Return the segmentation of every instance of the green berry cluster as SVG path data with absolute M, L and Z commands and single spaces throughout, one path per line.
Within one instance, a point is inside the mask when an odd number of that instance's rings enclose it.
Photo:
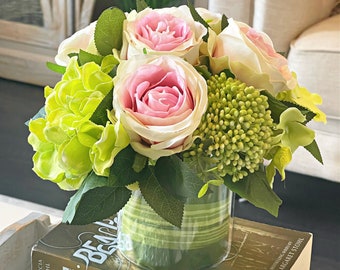
M 270 149 L 273 131 L 273 122 L 266 96 L 261 95 L 260 91 L 251 86 L 248 86 L 240 81 L 232 78 L 228 78 L 224 72 L 219 75 L 214 75 L 207 80 L 208 90 L 208 108 L 199 126 L 193 134 L 197 138 L 186 156 L 198 156 L 215 157 L 217 161 L 217 168 L 218 172 L 221 176 L 230 175 L 233 181 L 237 181 L 251 173 L 255 172 L 263 162 L 263 158 L 267 150 Z

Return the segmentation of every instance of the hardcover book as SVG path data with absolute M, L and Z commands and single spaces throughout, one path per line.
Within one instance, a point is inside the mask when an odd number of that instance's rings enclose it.
M 118 251 L 117 234 L 117 217 L 86 225 L 73 225 L 59 224 L 53 229 L 34 246 L 32 250 L 32 270 L 46 270 L 50 269 L 71 270 L 110 270 L 114 269 L 121 270 L 137 270 L 138 268 L 123 257 Z M 231 250 L 228 258 L 215 269 L 219 270 L 232 269 L 271 269 L 269 270 L 277 269 L 281 270 L 286 269 L 301 270 L 310 268 L 312 241 L 313 237 L 311 233 L 287 229 L 242 219 L 234 217 L 233 236 Z

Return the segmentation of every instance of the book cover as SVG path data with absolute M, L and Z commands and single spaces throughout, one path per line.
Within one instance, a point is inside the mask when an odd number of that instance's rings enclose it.
M 73 225 L 59 224 L 37 243 L 32 250 L 32 270 L 46 270 L 50 269 L 71 270 L 94 270 L 99 269 L 104 270 L 108 269 L 127 270 L 137 270 L 138 268 L 121 256 L 118 250 L 116 234 L 117 232 L 117 223 L 116 217 L 87 225 Z M 310 268 L 311 253 L 312 247 L 312 233 L 297 231 L 237 218 L 234 218 L 233 237 L 231 251 L 227 259 L 215 269 L 219 270 L 232 269 L 277 269 L 281 270 L 288 269 L 297 269 L 301 270 Z

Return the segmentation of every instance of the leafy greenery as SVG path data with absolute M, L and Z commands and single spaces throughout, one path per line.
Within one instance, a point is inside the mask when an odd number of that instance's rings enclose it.
M 74 224 L 87 224 L 95 221 L 100 220 L 117 213 L 126 203 L 130 197 L 131 191 L 124 187 L 113 187 L 110 183 L 108 178 L 91 173 L 83 182 L 81 186 L 75 194 L 71 198 L 65 210 L 62 222 Z
M 138 10 L 138 2 L 142 2 L 146 3 L 147 6 L 151 8 L 159 8 L 168 7 L 179 6 L 184 4 L 187 2 L 184 0 L 141 0 L 126 0 L 122 1 L 117 1 L 116 6 L 120 8 L 124 11 L 128 12 L 134 9 Z
M 51 71 L 61 74 L 64 74 L 66 70 L 66 67 L 50 62 L 47 62 L 46 65 Z
M 199 191 L 203 183 L 201 178 L 191 169 L 187 163 L 182 161 L 178 156 L 174 155 L 169 157 L 163 157 L 159 158 L 156 164 L 155 169 L 155 173 L 158 180 L 160 184 L 174 195 L 182 199 L 189 198 L 196 198 Z
M 80 49 L 78 56 L 78 62 L 80 66 L 81 66 L 89 62 L 95 62 L 97 65 L 101 65 L 101 63 L 104 57 L 99 55 L 93 54 Z
M 140 179 L 139 184 L 140 189 L 146 201 L 156 213 L 169 222 L 177 227 L 181 227 L 184 209 L 184 203 L 174 197 L 172 193 L 170 193 L 165 189 L 159 183 L 152 167 L 148 167 L 147 173 L 145 175 L 143 179 Z
M 100 16 L 97 21 L 94 37 L 96 47 L 99 53 L 104 56 L 111 54 L 114 48 L 118 50 L 121 48 L 122 44 L 123 27 L 123 23 L 126 18 L 124 12 L 117 8 L 109 8 L 104 11 Z
M 107 114 L 107 110 L 112 110 L 113 106 L 112 104 L 113 96 L 113 88 L 112 90 L 108 92 L 108 93 L 101 102 L 96 109 L 92 115 L 90 119 L 93 122 L 99 125 L 105 126 L 105 125 L 108 120 Z
M 221 31 L 222 31 L 229 25 L 228 21 L 228 17 L 227 19 L 226 15 L 223 14 L 222 16 L 221 23 Z
M 271 112 L 271 116 L 275 123 L 279 123 L 281 113 L 287 109 L 289 107 L 283 103 L 270 94 L 267 90 L 262 90 L 261 93 L 266 96 L 268 97 L 269 109 L 270 107 Z
M 307 150 L 312 154 L 314 158 L 320 162 L 322 164 L 323 164 L 323 160 L 318 146 L 315 140 L 312 140 L 314 141 L 310 144 L 304 147 Z
M 119 153 L 115 159 L 115 161 L 111 167 L 110 172 L 109 178 L 113 183 L 114 186 L 118 186 L 122 187 L 133 183 L 140 180 L 140 179 L 144 177 L 142 172 L 136 172 L 133 168 L 134 160 L 136 153 L 132 148 L 131 146 L 128 146 Z
M 240 196 L 248 201 L 257 207 L 267 210 L 271 214 L 277 218 L 279 207 L 282 203 L 282 201 L 275 193 L 270 186 L 266 179 L 264 171 L 258 171 L 249 175 L 241 181 L 233 182 L 229 176 L 225 177 L 224 180 L 225 185 Z
M 190 10 L 192 16 L 195 21 L 197 21 L 207 28 L 207 30 L 210 28 L 210 26 L 208 24 L 199 14 L 192 3 L 189 1 L 187 1 L 187 4 Z M 208 41 L 207 40 L 209 36 L 209 32 L 207 31 L 207 33 L 203 38 L 204 41 Z

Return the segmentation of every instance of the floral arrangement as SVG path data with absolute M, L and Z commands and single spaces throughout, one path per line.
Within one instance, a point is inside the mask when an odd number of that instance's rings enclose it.
M 77 190 L 66 207 L 63 222 L 82 224 L 105 218 L 116 213 L 125 205 L 134 189 L 139 189 L 150 206 L 164 219 L 177 226 L 181 225 L 184 200 L 193 197 L 203 197 L 211 186 L 225 185 L 243 198 L 277 216 L 281 200 L 272 189 L 274 177 L 277 172 L 285 179 L 285 167 L 291 162 L 293 152 L 299 147 L 305 147 L 318 161 L 323 162 L 315 140 L 315 132 L 305 125 L 312 120 L 326 122 L 326 115 L 316 106 L 321 104 L 321 97 L 299 85 L 295 74 L 288 69 L 287 59 L 274 50 L 272 42 L 266 34 L 256 31 L 246 24 L 202 8 L 195 8 L 190 4 L 177 7 L 154 9 L 147 7 L 144 1 L 137 1 L 137 9 L 126 13 L 117 8 L 110 8 L 104 11 L 97 20 L 62 42 L 55 58 L 57 64 L 47 63 L 52 70 L 63 74 L 61 80 L 53 87 L 45 86 L 46 105 L 28 122 L 30 133 L 28 140 L 35 152 L 33 157 L 34 171 L 38 176 L 56 183 L 61 189 Z

